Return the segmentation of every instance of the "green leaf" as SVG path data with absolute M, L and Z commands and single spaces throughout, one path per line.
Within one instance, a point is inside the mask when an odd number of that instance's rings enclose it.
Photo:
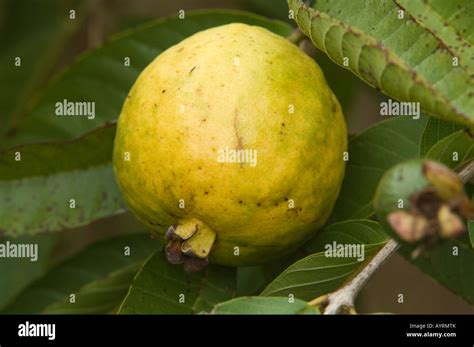
M 265 296 L 286 296 L 292 294 L 297 298 L 303 300 L 309 300 L 337 289 L 361 270 L 389 239 L 381 226 L 376 222 L 368 220 L 352 220 L 330 225 L 322 231 L 303 248 L 310 252 L 316 252 L 294 263 L 284 271 L 271 283 L 265 289 L 260 295 Z M 360 245 L 364 247 L 363 259 L 359 254 L 354 253 L 349 258 L 349 254 L 333 254 L 330 249 L 337 250 L 345 245 L 352 247 Z
M 237 267 L 237 281 L 236 296 L 252 296 L 257 295 L 285 269 L 296 261 L 301 259 L 307 255 L 308 253 L 302 249 L 300 249 L 290 255 L 271 262 L 256 266 L 242 267 Z
M 90 246 L 80 253 L 58 265 L 45 275 L 27 288 L 9 305 L 1 312 L 6 313 L 22 313 L 26 314 L 46 312 L 51 313 L 107 313 L 117 308 L 125 296 L 135 273 L 146 258 L 160 247 L 159 243 L 150 239 L 148 234 L 139 234 L 112 238 Z M 76 294 L 76 303 L 69 303 L 69 294 Z M 126 256 L 126 247 L 129 247 L 130 254 Z
M 163 19 L 144 25 L 137 29 L 126 31 L 115 36 L 102 47 L 83 55 L 69 68 L 56 78 L 45 92 L 40 101 L 18 130 L 18 135 L 10 141 L 8 145 L 30 142 L 43 141 L 53 139 L 70 139 L 78 136 L 118 117 L 123 103 L 132 85 L 140 73 L 155 57 L 168 48 L 195 33 L 209 28 L 235 22 L 240 22 L 264 27 L 278 34 L 286 36 L 291 32 L 291 26 L 287 23 L 271 20 L 245 12 L 214 10 L 190 13 L 186 13 L 186 19 L 182 20 L 176 17 Z M 60 117 L 55 114 L 55 104 L 64 100 L 75 102 L 95 102 L 95 119 L 77 116 Z M 124 62 L 126 57 L 130 58 L 130 66 L 125 66 Z
M 453 66 L 454 54 L 444 47 L 449 47 L 449 41 L 445 42 L 405 14 L 403 19 L 399 19 L 400 8 L 391 0 L 319 0 L 314 3 L 314 8 L 309 7 L 300 0 L 289 0 L 289 8 L 294 11 L 297 24 L 306 35 L 337 64 L 343 66 L 345 58 L 348 64 L 347 68 L 370 85 L 398 100 L 410 102 L 419 102 L 424 111 L 444 119 L 458 122 L 471 127 L 474 125 L 474 99 L 472 93 L 474 82 L 470 72 L 461 66 Z M 470 43 L 468 49 L 472 49 Z
M 468 231 L 470 243 L 471 246 L 474 250 L 474 221 L 471 220 L 467 222 L 468 227 Z
M 86 314 L 113 313 L 124 298 L 128 291 L 130 285 L 141 266 L 141 262 L 137 262 L 133 264 L 110 273 L 107 277 L 92 282 L 80 288 L 75 295 L 75 303 L 71 304 L 68 297 L 60 301 L 54 303 L 45 308 L 43 313 L 50 314 Z
M 336 223 L 330 225 L 320 232 L 318 232 L 316 236 L 305 244 L 303 248 L 306 252 L 311 253 L 323 252 L 326 246 L 335 242 L 339 244 L 353 244 L 376 245 L 382 247 L 389 239 L 385 230 L 379 223 L 371 220 L 359 219 L 361 220 L 352 220 Z
M 321 51 L 317 50 L 315 56 L 315 60 L 321 68 L 327 81 L 329 86 L 336 96 L 346 117 L 349 115 L 351 111 L 352 101 L 357 94 L 357 91 L 364 87 L 368 89 L 360 80 L 349 71 L 335 64 Z
M 288 6 L 286 0 L 274 0 L 270 1 L 266 0 L 244 0 L 240 1 L 253 12 L 266 16 L 283 20 L 289 20 L 288 15 Z
M 469 241 L 471 244 L 472 248 L 474 248 L 474 221 L 471 220 L 467 222 L 467 227 L 469 235 Z
M 236 285 L 235 280 L 236 276 L 235 269 L 233 269 L 210 265 L 203 271 L 196 273 L 186 273 L 181 266 L 169 264 L 162 252 L 158 252 L 149 258 L 137 275 L 119 311 L 120 314 L 182 314 L 199 313 L 203 311 L 209 311 L 218 303 L 233 298 Z
M 435 160 L 440 162 L 451 168 L 456 168 L 474 157 L 474 140 L 466 131 L 460 130 L 444 138 L 434 145 L 428 152 L 425 157 L 429 159 Z
M 6 245 L 8 241 L 11 244 L 20 244 L 37 245 L 38 249 L 38 257 L 37 261 L 31 261 L 30 258 L 0 258 L 0 313 L 3 307 L 30 284 L 45 274 L 48 270 L 52 261 L 52 255 L 59 234 L 55 233 L 44 234 L 32 236 L 25 236 L 13 239 L 8 238 L 4 239 L 0 239 L 0 243 Z
M 425 157 L 429 150 L 440 141 L 455 132 L 462 129 L 462 127 L 452 122 L 443 121 L 439 119 L 433 118 L 429 118 L 423 133 L 420 145 L 420 157 Z
M 349 144 L 349 160 L 346 166 L 346 171 L 340 194 L 336 203 L 331 220 L 338 221 L 360 218 L 367 218 L 374 214 L 372 202 L 377 185 L 384 172 L 396 164 L 407 159 L 418 157 L 419 149 L 419 142 L 428 118 L 423 116 L 416 120 L 406 117 L 399 117 L 378 123 L 350 139 Z
M 474 263 L 474 250 L 468 246 L 468 241 L 456 240 L 450 240 L 436 247 L 426 254 L 421 256 L 417 260 L 412 260 L 410 255 L 414 247 L 402 246 L 399 252 L 406 258 L 418 267 L 424 272 L 456 294 L 460 296 L 470 304 L 474 304 L 474 273 L 472 267 Z
M 36 144 L 17 147 L 0 153 L 0 228 L 5 230 L 6 235 L 15 236 L 38 233 L 42 231 L 53 231 L 85 225 L 96 219 L 116 214 L 124 210 L 124 205 L 111 168 L 111 161 L 115 126 L 107 126 L 88 134 L 82 138 L 67 142 Z
M 266 276 L 263 266 L 249 266 L 247 267 L 237 267 L 237 273 L 236 296 L 241 296 L 252 295 L 256 294 L 264 288 L 266 284 Z
M 474 49 L 473 45 L 474 37 L 474 2 L 467 0 L 452 0 L 448 1 L 440 0 L 395 0 L 397 4 L 406 10 L 420 25 L 428 30 L 455 56 L 459 57 L 459 65 L 467 69 L 472 69 L 472 62 L 474 58 Z
M 296 299 L 289 301 L 289 299 L 284 297 L 241 297 L 216 305 L 211 312 L 213 314 L 320 314 L 318 309 L 310 306 L 304 301 Z
M 0 137 L 4 135 L 31 105 L 31 96 L 35 94 L 54 65 L 66 41 L 78 28 L 84 19 L 82 0 L 57 1 L 53 0 L 32 0 L 28 1 L 8 0 L 1 4 L 3 13 L 0 24 L 0 45 L 2 49 L 0 56 L 0 105 L 2 104 Z M 76 9 L 77 17 L 74 21 L 69 18 L 69 9 Z M 21 59 L 21 66 L 15 66 L 17 57 Z

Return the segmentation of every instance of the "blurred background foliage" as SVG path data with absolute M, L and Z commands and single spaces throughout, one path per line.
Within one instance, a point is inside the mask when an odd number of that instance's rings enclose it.
M 150 20 L 166 16 L 176 16 L 179 10 L 187 11 L 210 8 L 221 8 L 250 11 L 261 15 L 286 21 L 296 28 L 295 23 L 288 19 L 288 6 L 285 0 L 74 0 L 0 0 L 0 149 L 2 144 L 1 138 L 13 138 L 19 125 L 31 109 L 50 79 L 76 59 L 81 53 L 101 45 L 114 33 L 134 28 Z M 359 312 L 439 313 L 474 313 L 469 305 L 421 272 L 399 255 L 394 255 L 370 281 L 360 296 L 356 305 Z M 108 237 L 134 233 L 145 234 L 144 229 L 135 222 L 127 211 L 115 216 L 99 220 L 85 227 L 73 229 L 63 233 L 48 233 L 24 238 L 24 242 L 39 242 L 43 254 L 38 263 L 32 263 L 27 260 L 0 259 L 0 308 L 13 299 L 17 292 L 34 282 L 57 264 L 83 250 L 89 245 Z M 329 83 L 342 105 L 351 133 L 357 133 L 383 118 L 379 114 L 379 104 L 386 97 L 365 84 L 348 71 L 341 68 L 332 62 L 309 42 L 305 42 L 306 48 L 322 68 Z M 251 290 L 263 289 L 262 278 L 275 276 L 283 267 L 278 264 L 262 273 L 261 269 L 239 269 L 256 288 L 237 288 L 243 294 Z M 25 63 L 20 76 L 12 73 L 10 58 L 13 52 L 21 57 Z M 72 8 L 76 8 L 76 20 L 70 21 L 65 14 Z M 402 305 L 396 301 L 399 293 L 404 295 L 405 301 Z

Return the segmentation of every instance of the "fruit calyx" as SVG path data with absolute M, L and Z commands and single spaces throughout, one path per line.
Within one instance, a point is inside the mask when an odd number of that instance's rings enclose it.
M 216 233 L 210 228 L 199 220 L 194 218 L 190 218 L 182 221 L 178 224 L 170 226 L 165 236 L 166 246 L 165 251 L 168 261 L 172 264 L 182 264 L 186 272 L 197 272 L 203 270 L 208 264 L 208 257 L 214 244 L 216 237 Z

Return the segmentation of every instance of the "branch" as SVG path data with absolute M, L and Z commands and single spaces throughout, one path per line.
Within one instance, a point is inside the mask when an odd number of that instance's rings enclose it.
M 465 183 L 471 180 L 474 176 L 474 160 L 470 162 L 458 173 L 458 174 L 462 181 Z
M 368 264 L 363 270 L 346 285 L 340 289 L 322 297 L 317 298 L 309 303 L 309 305 L 314 306 L 327 304 L 324 310 L 324 314 L 336 314 L 344 312 L 355 313 L 354 306 L 354 301 L 358 294 L 376 270 L 398 249 L 399 245 L 395 240 L 391 239 L 385 245 Z
M 285 38 L 288 40 L 296 45 L 299 45 L 306 37 L 302 31 L 298 28 L 294 30 L 293 30 L 291 34 Z
M 308 303 L 311 306 L 324 306 L 324 315 L 331 314 L 348 313 L 355 314 L 354 303 L 355 299 L 361 290 L 366 284 L 370 278 L 376 271 L 390 256 L 396 252 L 400 245 L 395 240 L 391 239 L 385 245 L 368 264 L 364 269 L 360 272 L 347 284 L 343 287 L 329 294 L 321 296 Z M 462 181 L 466 183 L 474 177 L 474 160 L 465 165 L 464 167 L 458 174 Z
M 317 52 L 316 48 L 312 42 L 305 35 L 299 28 L 296 28 L 288 37 L 287 35 L 286 39 L 299 47 L 299 49 L 314 59 L 316 56 Z

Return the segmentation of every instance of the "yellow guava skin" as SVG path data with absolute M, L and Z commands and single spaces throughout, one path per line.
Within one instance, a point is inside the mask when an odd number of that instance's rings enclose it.
M 296 46 L 285 39 L 261 27 L 235 23 L 199 32 L 163 52 L 143 70 L 126 99 L 118 122 L 114 150 L 114 169 L 118 183 L 132 211 L 151 231 L 163 235 L 170 225 L 182 223 L 190 219 L 201 221 L 217 234 L 209 258 L 210 262 L 231 266 L 253 265 L 276 259 L 292 252 L 319 229 L 328 218 L 339 192 L 345 169 L 343 154 L 347 149 L 347 131 L 340 105 L 330 89 L 319 66 Z M 257 150 L 257 163 L 254 167 L 248 163 L 219 162 L 218 158 L 226 147 L 231 150 Z

